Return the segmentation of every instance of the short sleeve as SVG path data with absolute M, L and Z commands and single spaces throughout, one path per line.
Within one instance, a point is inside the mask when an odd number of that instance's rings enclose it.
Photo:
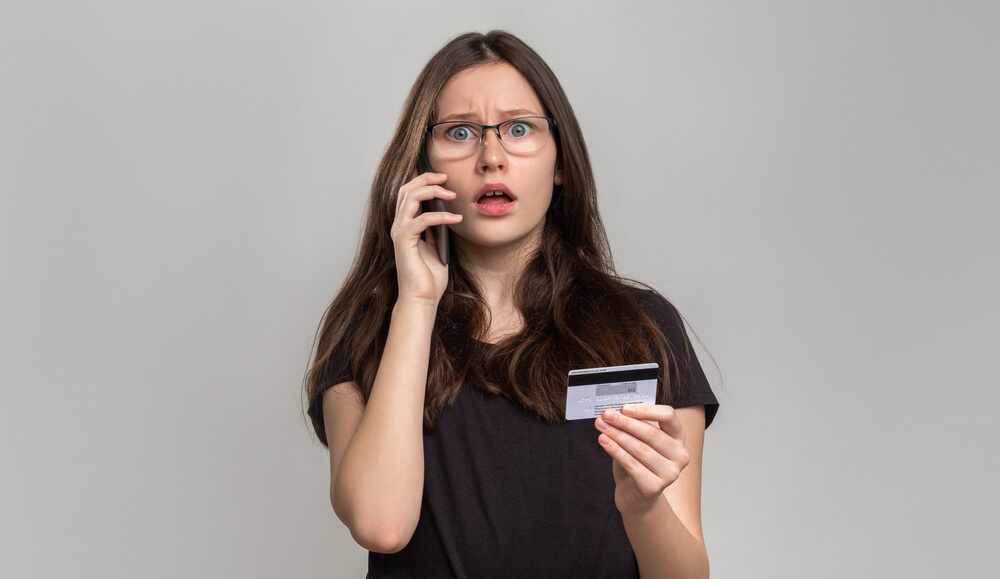
M 324 392 L 336 385 L 353 380 L 346 352 L 342 347 L 336 347 L 323 365 L 319 381 L 319 386 L 310 398 L 307 413 L 313 423 L 315 429 L 321 440 L 325 440 L 325 425 L 322 400 Z
M 704 405 L 706 414 L 706 428 L 712 423 L 719 409 L 719 403 L 710 385 L 685 331 L 683 321 L 676 308 L 656 292 L 639 288 L 630 288 L 633 297 L 643 310 L 658 326 L 666 341 L 667 351 L 671 358 L 670 385 L 670 394 L 657 402 L 678 408 Z

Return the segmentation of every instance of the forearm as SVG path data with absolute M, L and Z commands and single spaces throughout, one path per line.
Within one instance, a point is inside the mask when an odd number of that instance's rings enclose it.
M 646 513 L 622 513 L 625 528 L 639 565 L 640 575 L 643 579 L 663 578 L 678 579 L 701 579 L 709 577 L 709 566 L 707 554 L 703 540 L 690 532 L 676 515 L 666 498 L 661 497 Z
M 375 551 L 395 551 L 406 545 L 418 521 L 422 494 L 423 474 L 423 412 L 431 334 L 434 322 L 435 306 L 399 302 L 393 311 L 386 343 L 372 389 L 359 424 L 344 453 L 332 486 L 332 502 L 337 515 L 349 528 L 360 545 Z

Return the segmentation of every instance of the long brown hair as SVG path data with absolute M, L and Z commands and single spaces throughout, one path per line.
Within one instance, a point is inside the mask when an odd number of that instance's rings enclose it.
M 668 399 L 672 361 L 684 352 L 667 352 L 670 345 L 615 272 L 606 234 L 598 212 L 595 184 L 587 150 L 576 117 L 555 75 L 537 53 L 510 33 L 495 30 L 486 34 L 470 33 L 455 37 L 430 59 L 410 90 L 392 139 L 374 177 L 360 249 L 341 289 L 326 312 L 317 336 L 316 355 L 305 381 L 315 431 L 322 442 L 327 443 L 321 408 L 314 408 L 328 383 L 329 365 L 334 349 L 367 403 L 382 354 L 398 289 L 391 232 L 398 189 L 411 178 L 440 90 L 455 74 L 478 65 L 505 62 L 516 68 L 531 84 L 548 114 L 556 120 L 557 166 L 562 169 L 563 185 L 555 187 L 538 251 L 529 261 L 515 288 L 515 301 L 524 319 L 523 330 L 491 346 L 472 339 L 487 334 L 489 310 L 472 275 L 457 262 L 449 266 L 449 286 L 439 304 L 431 345 L 424 413 L 425 429 L 431 430 L 440 411 L 452 403 L 466 379 L 488 390 L 506 396 L 547 420 L 558 421 L 563 414 L 567 371 L 572 369 L 655 361 L 661 363 L 660 401 Z M 481 355 L 482 367 L 472 365 Z

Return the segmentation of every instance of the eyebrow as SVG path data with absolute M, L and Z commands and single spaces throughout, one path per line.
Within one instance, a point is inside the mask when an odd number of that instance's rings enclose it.
M 528 116 L 543 116 L 538 113 L 527 109 L 510 109 L 501 112 L 507 120 L 519 117 Z M 473 113 L 463 113 L 461 114 L 455 114 L 446 116 L 438 120 L 437 122 L 461 121 L 472 121 L 478 116 Z

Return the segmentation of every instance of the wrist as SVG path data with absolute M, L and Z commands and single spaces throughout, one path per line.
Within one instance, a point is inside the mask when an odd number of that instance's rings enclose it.
M 627 504 L 615 504 L 624 519 L 630 519 L 638 522 L 657 517 L 662 516 L 664 509 L 668 511 L 672 511 L 671 507 L 664 496 L 661 494 L 657 497 L 646 501 L 634 502 L 630 502 Z
M 436 319 L 436 314 L 439 300 L 419 297 L 412 297 L 400 295 L 393 307 L 392 314 L 392 319 L 401 318 L 410 321 L 428 320 L 432 322 Z

